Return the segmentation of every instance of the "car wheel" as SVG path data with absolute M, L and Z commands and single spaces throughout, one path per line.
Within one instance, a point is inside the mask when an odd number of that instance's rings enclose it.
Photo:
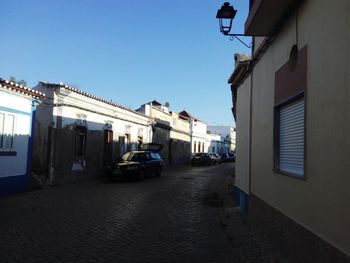
M 138 179 L 141 181 L 145 179 L 145 174 L 144 170 L 140 170 L 139 174 L 138 175 Z
M 155 174 L 156 175 L 154 176 L 161 177 L 162 173 L 162 168 L 160 167 L 156 170 Z

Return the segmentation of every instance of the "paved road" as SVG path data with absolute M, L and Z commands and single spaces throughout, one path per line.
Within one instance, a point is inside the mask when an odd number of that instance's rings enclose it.
M 81 183 L 26 193 L 0 200 L 0 262 L 7 262 L 198 262 L 235 262 L 233 249 L 219 222 L 209 197 L 218 190 L 227 174 L 232 174 L 234 165 L 229 163 L 211 167 L 183 167 L 167 171 L 162 178 L 150 178 L 140 182 L 135 181 L 110 183 L 101 180 Z

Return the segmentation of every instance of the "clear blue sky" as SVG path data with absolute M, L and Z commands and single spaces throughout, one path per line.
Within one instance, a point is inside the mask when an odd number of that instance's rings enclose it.
M 207 0 L 136 0 L 132 1 L 122 0 L 0 0 L 0 29 L 1 35 L 0 48 L 1 52 L 0 77 L 6 79 L 14 75 L 18 80 L 25 79 L 31 88 L 39 81 L 58 82 L 62 81 L 96 95 L 135 109 L 145 102 L 156 99 L 163 103 L 167 101 L 171 104 L 170 109 L 176 111 L 187 110 L 202 120 L 211 124 L 234 125 L 231 109 L 232 105 L 230 89 L 227 80 L 233 69 L 234 61 L 234 53 L 248 52 L 250 51 L 237 41 L 231 41 L 220 33 L 216 16 L 217 10 L 225 1 Z M 248 10 L 248 0 L 236 0 L 231 2 L 238 11 L 234 23 L 235 33 L 242 33 Z

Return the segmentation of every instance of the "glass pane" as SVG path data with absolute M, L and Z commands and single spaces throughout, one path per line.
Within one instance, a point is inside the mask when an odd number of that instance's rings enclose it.
M 145 154 L 141 153 L 135 153 L 132 158 L 131 160 L 137 162 L 141 161 L 145 159 Z
M 3 148 L 4 132 L 4 114 L 0 113 L 0 148 Z
M 5 134 L 6 132 L 5 148 L 9 149 L 13 148 L 14 138 L 14 115 L 7 115 L 5 127 L 6 129 Z

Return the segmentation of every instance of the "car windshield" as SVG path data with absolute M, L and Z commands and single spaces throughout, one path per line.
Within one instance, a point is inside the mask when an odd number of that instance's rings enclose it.
M 129 152 L 127 153 L 122 156 L 122 160 L 125 161 L 140 161 L 144 159 L 145 155 L 145 153 L 141 152 Z

